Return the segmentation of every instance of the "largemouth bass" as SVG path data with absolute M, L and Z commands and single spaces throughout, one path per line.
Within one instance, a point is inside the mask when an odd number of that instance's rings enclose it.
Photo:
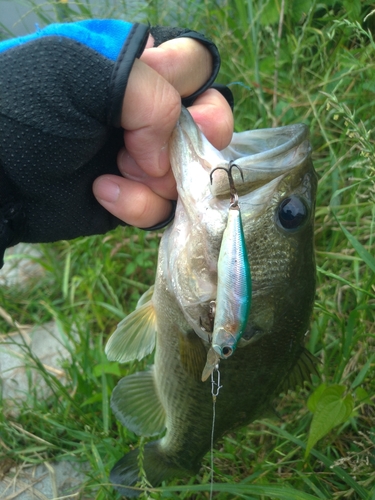
M 244 179 L 233 169 L 233 177 L 239 197 L 245 243 L 251 268 L 252 302 L 249 318 L 233 355 L 220 361 L 221 389 L 216 401 L 215 441 L 227 432 L 272 412 L 272 401 L 279 393 L 302 383 L 315 371 L 314 357 L 303 348 L 304 336 L 308 330 L 315 292 L 315 267 L 313 243 L 314 208 L 317 182 L 310 156 L 311 152 L 307 128 L 301 124 L 278 128 L 235 133 L 229 147 L 219 152 L 209 143 L 195 124 L 187 110 L 183 109 L 170 143 L 171 164 L 176 179 L 179 197 L 174 222 L 165 232 L 160 243 L 155 285 L 140 300 L 136 310 L 121 322 L 106 346 L 108 359 L 123 362 L 141 358 L 155 349 L 154 366 L 149 370 L 124 377 L 113 391 L 111 405 L 116 417 L 128 428 L 140 435 L 151 436 L 167 431 L 162 438 L 148 443 L 144 446 L 143 467 L 149 482 L 155 486 L 170 478 L 187 476 L 198 472 L 202 458 L 210 450 L 213 409 L 210 379 L 202 383 L 202 374 L 211 344 L 210 317 L 210 303 L 216 299 L 218 261 L 223 235 L 228 219 L 228 202 L 230 195 L 227 172 L 216 171 L 211 186 L 210 171 L 220 166 L 226 168 L 233 162 L 241 168 Z M 131 489 L 139 479 L 138 449 L 124 455 L 112 469 L 110 478 L 118 491 L 130 498 L 138 493 Z

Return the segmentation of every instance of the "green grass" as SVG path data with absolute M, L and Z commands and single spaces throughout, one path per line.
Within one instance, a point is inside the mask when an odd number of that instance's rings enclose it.
M 263 420 L 228 435 L 215 447 L 215 466 L 216 498 L 285 499 L 375 499 L 375 493 L 375 244 L 375 116 L 373 103 L 375 96 L 374 28 L 375 18 L 370 1 L 273 1 L 240 0 L 188 2 L 179 6 L 159 0 L 143 6 L 126 17 L 127 4 L 109 1 L 93 5 L 83 2 L 37 7 L 42 21 L 78 19 L 95 14 L 185 25 L 188 11 L 189 27 L 203 31 L 217 41 L 223 60 L 219 81 L 230 84 L 236 98 L 235 121 L 237 130 L 286 125 L 302 121 L 310 127 L 314 164 L 320 178 L 316 214 L 316 249 L 318 276 L 316 303 L 307 346 L 321 361 L 321 379 L 329 386 L 340 384 L 354 400 L 354 411 L 349 418 L 316 443 L 308 458 L 304 458 L 312 416 L 306 405 L 310 393 L 306 389 L 279 399 L 277 408 L 282 421 Z M 29 364 L 42 373 L 53 392 L 45 402 L 31 395 L 17 419 L 9 418 L 0 400 L 0 462 L 5 456 L 17 462 L 37 462 L 43 459 L 90 461 L 91 469 L 84 491 L 96 499 L 115 498 L 108 481 L 109 469 L 129 448 L 138 444 L 139 438 L 116 422 L 109 408 L 109 396 L 119 377 L 143 368 L 150 360 L 125 366 L 107 363 L 103 348 L 107 337 L 122 316 L 132 311 L 139 296 L 153 281 L 159 236 L 128 228 L 115 230 L 110 235 L 40 246 L 45 275 L 26 290 L 1 289 L 0 304 L 18 323 L 41 324 L 54 318 L 71 341 L 73 362 L 65 366 L 68 382 L 65 387 L 35 359 L 29 356 Z M 210 475 L 207 457 L 198 476 L 170 483 L 152 498 L 208 499 Z M 1 331 L 8 332 L 15 329 L 0 318 Z M 314 390 L 321 383 L 315 379 Z

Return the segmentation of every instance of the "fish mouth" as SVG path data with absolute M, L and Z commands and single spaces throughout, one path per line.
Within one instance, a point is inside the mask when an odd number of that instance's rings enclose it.
M 310 157 L 311 149 L 309 138 L 309 130 L 305 124 L 294 124 L 292 125 L 270 129 L 253 130 L 234 134 L 230 146 L 220 152 L 225 161 L 240 168 L 233 170 L 233 178 L 239 195 L 248 194 L 282 176 L 302 167 Z M 228 197 L 229 191 L 228 180 L 225 172 L 218 172 L 212 185 L 211 190 L 212 195 L 219 198 Z
M 195 123 L 188 110 L 182 108 L 179 121 L 173 132 L 170 147 L 172 169 L 176 179 L 180 198 L 186 199 L 189 204 L 218 203 L 217 209 L 230 198 L 230 189 L 227 172 L 229 167 L 233 164 L 240 168 L 233 169 L 233 180 L 239 197 L 247 196 L 252 192 L 266 190 L 260 196 L 270 198 L 277 187 L 279 180 L 291 173 L 301 169 L 309 160 L 311 152 L 308 127 L 303 124 L 295 124 L 281 127 L 247 131 L 233 134 L 230 146 L 220 151 L 216 150 L 212 144 L 207 140 Z M 211 184 L 210 175 L 213 170 L 217 170 Z

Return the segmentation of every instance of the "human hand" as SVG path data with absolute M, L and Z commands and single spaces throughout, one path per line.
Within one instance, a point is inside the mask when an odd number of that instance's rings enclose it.
M 171 200 L 177 198 L 176 184 L 169 163 L 168 141 L 180 115 L 182 97 L 188 96 L 200 88 L 208 79 L 212 70 L 211 56 L 206 48 L 194 39 L 178 38 L 164 43 L 153 49 L 153 41 L 151 36 L 145 50 L 140 59 L 135 61 L 128 83 L 123 103 L 122 118 L 126 148 L 121 150 L 118 156 L 118 167 L 124 177 L 112 175 L 104 175 L 96 179 L 93 186 L 93 192 L 100 204 L 111 213 L 128 224 L 144 228 L 151 227 L 167 219 L 171 211 Z M 217 149 L 222 149 L 228 145 L 231 139 L 233 130 L 233 116 L 227 101 L 219 92 L 211 89 L 199 96 L 189 110 L 194 119 L 208 139 Z

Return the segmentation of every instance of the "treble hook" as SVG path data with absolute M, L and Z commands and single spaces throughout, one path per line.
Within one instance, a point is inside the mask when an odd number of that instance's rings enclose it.
M 220 169 L 225 171 L 227 172 L 230 188 L 230 196 L 231 194 L 230 203 L 230 208 L 234 208 L 238 207 L 238 196 L 237 192 L 232 175 L 232 168 L 235 167 L 238 169 L 241 175 L 242 180 L 244 183 L 244 178 L 242 169 L 236 164 L 232 162 L 231 161 L 229 168 L 222 167 L 220 166 L 213 169 L 210 174 L 210 181 L 212 185 L 212 180 L 213 174 L 215 171 Z

